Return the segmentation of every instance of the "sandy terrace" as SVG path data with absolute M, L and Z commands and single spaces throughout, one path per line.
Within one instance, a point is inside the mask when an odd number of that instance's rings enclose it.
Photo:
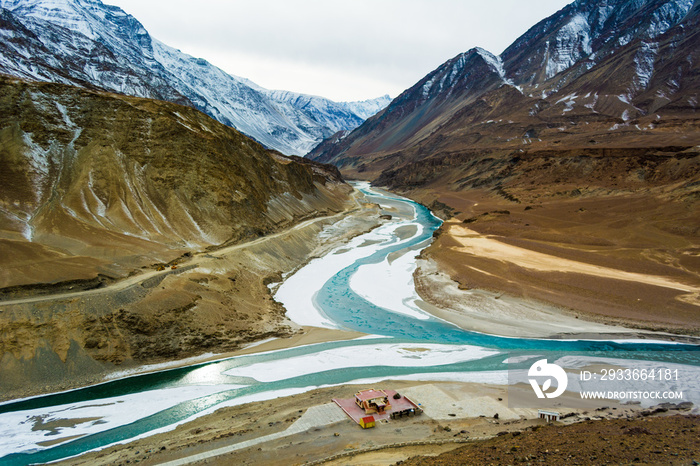
M 493 237 L 482 235 L 456 222 L 451 222 L 448 227 L 450 234 L 461 246 L 452 249 L 463 253 L 512 263 L 521 267 L 542 271 L 568 273 L 575 273 L 635 282 L 683 291 L 698 297 L 700 293 L 700 287 L 683 283 L 667 277 L 629 272 L 571 260 L 518 247 L 504 243 Z
M 520 205 L 497 198 L 490 193 L 469 192 L 437 195 L 439 200 L 452 206 L 455 217 L 445 223 L 435 241 L 422 255 L 423 261 L 415 278 L 419 292 L 426 302 L 460 314 L 462 324 L 483 332 L 521 335 L 506 329 L 520 323 L 502 322 L 509 316 L 520 318 L 541 314 L 534 320 L 554 324 L 541 327 L 540 334 L 572 333 L 556 325 L 563 319 L 581 328 L 573 333 L 600 332 L 602 327 L 590 327 L 583 320 L 611 324 L 603 333 L 618 332 L 612 325 L 680 334 L 697 334 L 700 330 L 700 272 L 697 252 L 700 241 L 694 233 L 698 220 L 686 206 L 642 196 L 612 196 L 600 198 L 557 198 L 530 205 Z M 435 199 L 436 192 L 418 193 L 417 198 Z M 459 284 L 459 288 L 449 286 L 451 281 Z

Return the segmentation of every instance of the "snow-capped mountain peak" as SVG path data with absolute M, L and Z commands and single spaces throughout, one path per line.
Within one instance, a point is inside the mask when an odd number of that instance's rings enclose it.
M 342 105 L 363 119 L 367 119 L 377 113 L 388 105 L 392 100 L 390 96 L 387 94 L 377 98 L 360 101 L 344 102 L 340 105 Z
M 603 135 L 582 138 L 577 144 L 592 145 L 608 138 L 608 133 L 623 129 L 636 136 L 659 125 L 655 119 L 645 126 L 633 121 L 643 118 L 661 118 L 665 111 L 677 118 L 685 112 L 696 113 L 697 95 L 698 31 L 700 27 L 700 0 L 577 0 L 535 25 L 515 41 L 498 57 L 482 48 L 471 49 L 445 62 L 395 99 L 386 109 L 334 144 L 319 145 L 309 156 L 363 174 L 386 169 L 388 160 L 404 160 L 412 155 L 419 159 L 427 153 L 457 154 L 465 148 L 479 150 L 502 146 L 509 148 L 545 141 L 536 134 L 547 132 L 554 147 L 569 134 L 583 134 L 598 122 Z M 381 162 L 373 167 L 370 161 L 376 154 Z M 391 165 L 392 171 L 400 162 Z
M 681 22 L 693 6 L 695 0 L 578 0 L 534 26 L 505 50 L 501 56 L 507 74 L 519 86 L 541 84 L 564 72 L 571 74 L 570 80 L 584 73 L 622 47 L 634 41 L 651 41 Z
M 132 16 L 117 7 L 103 4 L 98 0 L 0 0 L 0 7 L 12 11 L 15 16 L 32 20 L 44 21 L 59 25 L 92 40 L 100 40 L 112 42 L 123 40 L 126 35 L 136 36 L 142 38 L 149 35 L 144 27 Z
M 265 145 L 286 154 L 304 155 L 325 138 L 340 130 L 353 129 L 389 102 L 386 96 L 363 103 L 337 103 L 325 98 L 278 91 L 269 91 L 244 78 L 230 75 L 203 59 L 189 56 L 152 38 L 140 22 L 117 7 L 103 4 L 100 0 L 0 0 L 0 5 L 11 17 L 0 26 L 0 33 L 13 40 L 0 43 L 0 72 L 31 80 L 52 81 L 97 88 L 130 95 L 166 100 L 194 107 L 222 122 L 235 128 Z

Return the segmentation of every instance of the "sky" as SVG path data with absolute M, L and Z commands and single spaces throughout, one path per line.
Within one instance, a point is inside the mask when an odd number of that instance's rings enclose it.
M 562 8 L 573 0 L 255 0 L 102 0 L 107 4 L 117 5 L 140 21 L 153 37 L 188 54 L 205 59 L 230 74 L 248 78 L 260 86 L 322 96 L 337 101 L 365 100 L 387 94 L 393 98 L 449 59 L 477 45 L 497 55 L 533 25 Z

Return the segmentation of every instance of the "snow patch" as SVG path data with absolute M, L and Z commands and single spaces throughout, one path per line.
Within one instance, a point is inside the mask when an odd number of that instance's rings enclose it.
M 665 3 L 653 12 L 652 18 L 645 32 L 646 37 L 650 38 L 654 38 L 663 34 L 685 17 L 694 4 L 694 0 L 673 0 Z
M 513 87 L 517 89 L 522 94 L 523 92 L 522 87 L 515 85 L 513 81 L 507 78 L 504 66 L 502 60 L 500 56 L 496 56 L 491 53 L 483 48 L 477 47 L 476 50 L 479 55 L 497 72 L 504 83 Z
M 563 114 L 572 111 L 575 104 L 575 100 L 578 96 L 574 93 L 575 94 L 570 94 L 558 100 L 556 103 L 557 104 L 564 102 L 565 104 L 565 108 L 562 113 Z
M 427 98 L 434 83 L 434 78 L 429 79 L 431 80 L 426 81 L 422 87 L 422 94 L 423 98 Z
M 646 89 L 650 82 L 654 72 L 654 66 L 658 49 L 658 44 L 654 42 L 642 42 L 640 48 L 635 55 L 634 60 L 636 73 L 635 84 L 639 89 Z
M 597 113 L 595 110 L 595 106 L 597 103 L 598 99 L 598 95 L 596 92 L 593 96 L 593 100 L 590 102 L 586 104 L 584 104 L 584 107 L 588 108 L 594 112 Z M 591 93 L 587 94 L 586 99 L 590 94 Z
M 567 70 L 583 57 L 592 54 L 590 30 L 590 26 L 586 18 L 583 14 L 579 13 L 572 17 L 570 21 L 557 32 L 554 45 L 547 41 L 546 44 L 545 57 L 546 61 L 545 72 L 548 79 L 563 71 Z
M 622 94 L 617 96 L 619 100 L 627 104 L 631 105 L 631 101 L 630 96 L 625 94 Z

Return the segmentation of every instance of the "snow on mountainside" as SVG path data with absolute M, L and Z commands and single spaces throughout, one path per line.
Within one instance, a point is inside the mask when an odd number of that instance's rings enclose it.
M 482 49 L 475 48 L 461 54 L 446 62 L 396 98 L 382 111 L 370 118 L 352 133 L 340 142 L 340 151 L 344 151 L 346 145 L 354 145 L 353 151 L 359 154 L 367 154 L 411 146 L 418 140 L 428 135 L 444 121 L 443 116 L 451 115 L 465 102 L 469 101 L 471 95 L 479 95 L 484 92 L 496 89 L 505 83 L 512 84 L 501 72 L 500 63 L 496 57 Z M 335 147 L 325 143 L 316 147 L 308 156 L 322 162 L 331 162 L 337 154 Z
M 374 99 L 362 101 L 337 103 L 321 97 L 279 90 L 273 91 L 262 89 L 260 90 L 275 101 L 288 103 L 298 110 L 310 115 L 316 120 L 323 123 L 327 127 L 335 132 L 349 129 L 347 122 L 357 121 L 353 128 L 388 105 L 392 99 L 387 95 Z
M 535 25 L 498 56 L 480 48 L 474 48 L 447 61 L 397 97 L 384 109 L 347 135 L 317 146 L 308 156 L 315 160 L 336 164 L 349 176 L 373 177 L 411 162 L 418 164 L 437 154 L 467 150 L 517 150 L 539 144 L 553 146 L 615 144 L 683 145 L 688 141 L 675 134 L 683 122 L 694 121 L 700 83 L 697 71 L 700 31 L 700 0 L 578 0 Z M 417 184 L 415 170 L 407 170 L 407 175 Z
M 374 99 L 364 100 L 365 101 L 346 102 L 340 103 L 340 105 L 359 116 L 365 120 L 379 112 L 389 104 L 392 100 L 389 95 L 385 95 Z
M 156 60 L 178 79 L 178 90 L 197 107 L 221 122 L 234 127 L 265 145 L 286 154 L 304 154 L 332 131 L 305 115 L 300 115 L 293 109 L 267 97 L 263 92 L 248 85 L 236 77 L 227 74 L 203 59 L 196 59 L 153 39 Z
M 321 141 L 339 130 L 353 129 L 389 102 L 388 96 L 363 102 L 337 103 L 325 98 L 263 89 L 245 78 L 229 75 L 205 60 L 192 57 L 153 39 L 136 19 L 119 8 L 104 4 L 98 0 L 0 0 L 0 63 L 0 72 L 32 80 L 51 81 L 106 90 L 130 95 L 166 100 L 195 107 L 226 124 L 232 126 L 265 145 L 286 154 L 305 154 Z
M 508 77 L 521 86 L 542 86 L 548 80 L 564 72 L 547 93 L 555 92 L 573 79 L 585 73 L 623 47 L 634 41 L 650 41 L 660 36 L 683 20 L 693 5 L 693 0 L 638 0 L 630 1 L 608 0 L 578 0 L 534 26 L 505 50 L 501 56 Z

